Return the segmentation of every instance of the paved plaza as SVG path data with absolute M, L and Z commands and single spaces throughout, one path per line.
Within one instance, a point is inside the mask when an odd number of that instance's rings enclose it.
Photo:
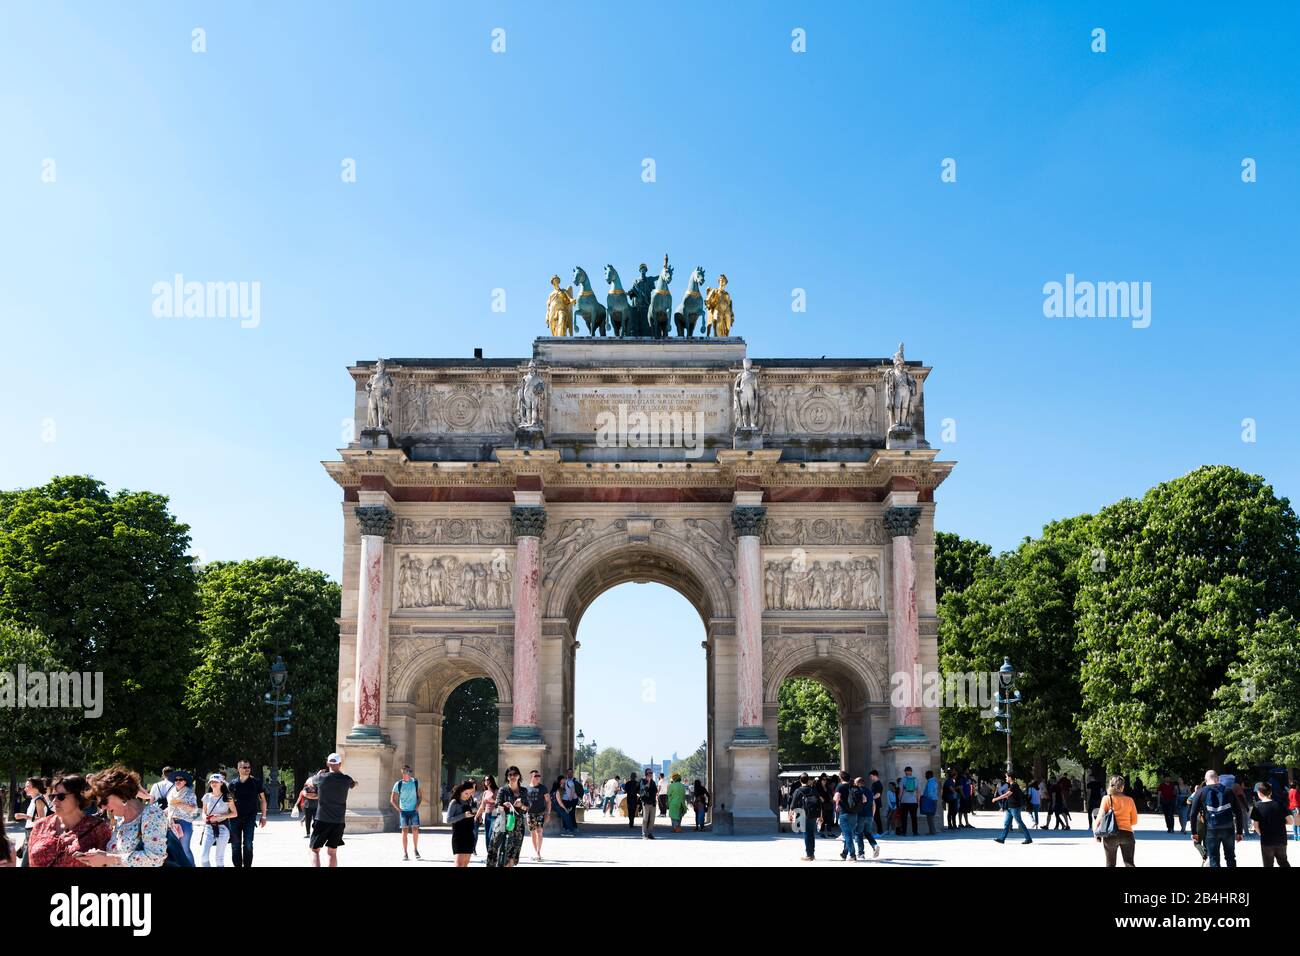
M 839 840 L 819 839 L 816 862 L 802 863 L 802 835 L 785 833 L 771 836 L 718 836 L 690 831 L 672 835 L 666 827 L 656 826 L 656 841 L 645 841 L 624 823 L 587 823 L 575 839 L 548 835 L 543 846 L 544 863 L 530 862 L 531 844 L 525 843 L 521 867 L 607 866 L 772 867 L 826 867 L 851 865 L 839 861 Z M 1101 847 L 1079 828 L 1068 831 L 1033 831 L 1034 844 L 1022 845 L 1014 833 L 1005 846 L 992 842 L 1000 831 L 991 812 L 974 816 L 978 829 L 933 836 L 880 838 L 881 857 L 858 867 L 1008 866 L 1099 867 L 1104 863 Z M 399 833 L 349 834 L 339 856 L 343 866 L 451 866 L 450 829 L 425 827 L 419 844 L 424 861 L 402 862 Z M 1140 818 L 1136 856 L 1138 867 L 1199 868 L 1199 859 L 1187 836 L 1166 834 L 1161 818 L 1145 814 Z M 256 866 L 306 866 L 310 862 L 301 824 L 284 815 L 274 817 L 255 839 Z M 1259 840 L 1249 837 L 1237 846 L 1240 865 L 1261 867 Z M 472 859 L 471 866 L 485 866 L 480 838 L 480 854 Z M 1295 855 L 1300 859 L 1300 844 L 1292 843 Z

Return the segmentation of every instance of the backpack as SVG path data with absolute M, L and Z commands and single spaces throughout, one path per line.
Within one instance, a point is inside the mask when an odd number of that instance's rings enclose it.
M 851 814 L 859 814 L 864 806 L 864 802 L 861 790 L 855 786 L 849 785 L 846 792 L 846 799 L 844 802 L 843 812 Z
M 1219 784 L 1207 790 L 1205 806 L 1206 829 L 1224 829 L 1235 826 L 1233 807 L 1230 801 L 1226 796 L 1224 787 Z M 1213 797 L 1217 797 L 1217 804 L 1212 804 Z
M 810 785 L 803 788 L 802 803 L 802 808 L 807 816 L 812 817 L 820 812 L 821 798 L 814 787 Z

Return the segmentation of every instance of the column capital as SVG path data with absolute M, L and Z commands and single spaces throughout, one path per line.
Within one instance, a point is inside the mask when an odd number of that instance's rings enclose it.
M 363 505 L 356 508 L 354 512 L 359 524 L 361 534 L 365 536 L 373 535 L 386 538 L 391 531 L 395 521 L 395 513 L 387 507 L 382 505 Z
M 752 536 L 757 537 L 761 536 L 765 525 L 766 506 L 738 505 L 732 508 L 731 518 L 736 537 Z
M 545 529 L 547 514 L 544 507 L 528 505 L 512 505 L 511 510 L 511 517 L 514 534 L 516 538 L 528 536 L 541 538 Z
M 883 524 L 890 537 L 910 537 L 915 536 L 921 512 L 920 507 L 915 505 L 889 507 L 883 513 Z

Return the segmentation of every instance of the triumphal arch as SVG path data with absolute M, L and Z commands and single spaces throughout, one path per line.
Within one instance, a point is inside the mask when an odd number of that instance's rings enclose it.
M 410 763 L 430 794 L 438 793 L 444 702 L 455 687 L 473 677 L 490 677 L 499 693 L 499 766 L 540 767 L 546 780 L 573 763 L 576 633 L 584 612 L 600 593 L 625 581 L 654 581 L 679 590 L 698 610 L 706 637 L 709 782 L 718 832 L 776 832 L 778 688 L 788 676 L 816 676 L 840 706 L 842 763 L 858 772 L 877 766 L 889 780 L 911 765 L 918 776 L 938 767 L 939 714 L 890 688 L 937 667 L 934 565 L 934 491 L 951 470 L 925 438 L 925 367 L 897 352 L 892 359 L 752 358 L 742 337 L 666 337 L 542 337 L 523 358 L 396 358 L 352 366 L 356 438 L 324 467 L 342 489 L 344 544 L 337 745 L 358 785 L 350 801 L 350 827 L 393 828 L 388 794 L 402 764 Z

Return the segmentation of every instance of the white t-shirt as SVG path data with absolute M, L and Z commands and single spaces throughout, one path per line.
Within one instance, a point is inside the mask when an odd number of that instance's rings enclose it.
M 203 800 L 203 804 L 204 816 L 213 815 L 223 815 L 230 812 L 229 805 L 225 800 L 218 796 L 209 793 L 204 795 Z M 226 826 L 227 821 L 221 821 L 220 826 Z
M 618 791 L 618 786 L 612 778 L 606 781 L 603 791 L 605 797 L 614 797 Z

